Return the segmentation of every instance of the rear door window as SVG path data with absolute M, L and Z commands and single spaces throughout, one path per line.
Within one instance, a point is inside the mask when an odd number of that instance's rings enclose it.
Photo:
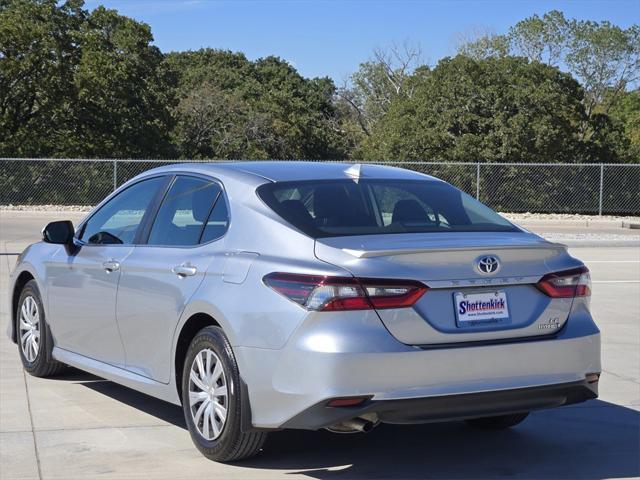
M 147 243 L 151 245 L 176 246 L 190 246 L 197 245 L 200 241 L 203 231 L 208 224 L 208 220 L 221 193 L 221 188 L 217 183 L 200 178 L 185 176 L 178 176 L 175 180 L 167 193 L 155 218 Z
M 220 194 L 218 199 L 209 217 L 201 238 L 199 243 L 207 243 L 223 236 L 227 231 L 229 224 L 229 215 L 227 206 L 224 195 Z

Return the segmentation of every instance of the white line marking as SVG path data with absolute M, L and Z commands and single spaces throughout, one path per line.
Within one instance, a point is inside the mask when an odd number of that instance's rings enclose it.
M 602 281 L 592 281 L 592 283 L 640 283 L 640 280 L 604 280 Z

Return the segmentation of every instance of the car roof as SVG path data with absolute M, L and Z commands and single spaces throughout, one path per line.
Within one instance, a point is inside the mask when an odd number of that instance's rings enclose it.
M 427 179 L 436 180 L 433 177 L 413 171 L 386 165 L 342 163 L 338 162 L 304 161 L 238 161 L 234 162 L 216 162 L 180 163 L 158 168 L 153 170 L 156 174 L 162 171 L 191 171 L 195 173 L 203 173 L 221 177 L 228 175 L 236 176 L 244 174 L 275 182 L 286 181 L 322 180 L 360 177 L 361 178 L 423 180 Z

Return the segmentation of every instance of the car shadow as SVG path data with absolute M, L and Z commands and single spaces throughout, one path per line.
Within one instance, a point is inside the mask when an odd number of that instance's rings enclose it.
M 583 404 L 533 413 L 520 426 L 504 431 L 486 431 L 469 428 L 462 422 L 416 425 L 381 425 L 369 434 L 334 434 L 324 431 L 313 432 L 289 430 L 272 432 L 260 455 L 237 463 L 237 467 L 272 470 L 283 470 L 315 479 L 428 478 L 462 479 L 499 478 L 594 479 L 639 477 L 640 470 L 640 411 L 599 400 L 594 400 Z M 93 390 L 186 430 L 181 408 L 100 378 L 79 372 L 58 378 L 80 383 Z
M 314 479 L 349 478 L 441 478 L 453 479 L 474 478 L 596 479 L 638 477 L 640 473 L 640 412 L 603 401 L 595 400 L 580 406 L 567 407 L 534 413 L 518 427 L 504 431 L 483 431 L 470 428 L 461 422 L 405 426 L 399 425 L 382 425 L 367 435 L 339 435 L 325 432 L 283 431 L 272 434 L 261 455 L 243 462 L 242 467 L 293 470 Z
M 78 383 L 101 382 L 108 382 L 108 381 L 100 377 L 94 375 L 90 373 L 77 369 L 73 367 L 66 367 L 63 372 L 52 377 L 47 377 L 52 380 L 61 381 L 65 381 Z
M 172 404 L 147 395 L 88 373 L 72 368 L 71 367 L 68 371 L 61 375 L 56 376 L 54 380 L 63 381 L 71 381 L 82 385 L 94 391 L 109 397 L 115 400 L 128 405 L 168 423 L 186 430 L 187 428 L 181 407 Z

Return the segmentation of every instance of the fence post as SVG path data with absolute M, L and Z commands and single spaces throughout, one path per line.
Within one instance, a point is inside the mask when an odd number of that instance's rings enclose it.
M 602 217 L 603 207 L 603 190 L 604 168 L 604 164 L 600 164 L 600 179 L 599 198 L 599 202 L 598 215 Z
M 479 202 L 480 196 L 480 162 L 477 162 L 476 169 L 476 198 Z
M 113 190 L 114 192 L 117 188 L 117 160 L 114 160 L 113 163 Z

